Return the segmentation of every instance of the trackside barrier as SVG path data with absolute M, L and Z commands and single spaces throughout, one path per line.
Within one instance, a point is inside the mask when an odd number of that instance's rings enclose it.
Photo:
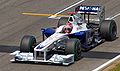
M 103 64 L 97 68 L 91 71 L 102 71 L 103 70 L 114 62 L 120 59 L 120 55 L 117 56 L 107 62 Z

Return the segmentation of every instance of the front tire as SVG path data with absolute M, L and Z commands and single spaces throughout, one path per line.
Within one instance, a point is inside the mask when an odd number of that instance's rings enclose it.
M 34 51 L 35 43 L 36 45 L 36 40 L 34 36 L 26 35 L 22 38 L 20 45 L 20 52 L 33 52 Z
M 65 53 L 68 54 L 74 54 L 74 60 L 76 61 L 80 59 L 81 57 L 81 44 L 79 39 L 74 39 L 76 38 L 72 39 L 68 39 L 67 42 L 67 46 L 65 50 Z

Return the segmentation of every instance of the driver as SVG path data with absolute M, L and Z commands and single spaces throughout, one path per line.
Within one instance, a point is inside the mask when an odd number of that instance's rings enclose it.
M 71 33 L 71 32 L 73 28 L 72 24 L 69 22 L 67 22 L 65 26 L 63 28 L 63 33 Z

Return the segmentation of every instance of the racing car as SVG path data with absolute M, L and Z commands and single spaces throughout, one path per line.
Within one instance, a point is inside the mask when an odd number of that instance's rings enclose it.
M 56 27 L 42 28 L 41 30 L 43 37 L 43 41 L 39 43 L 36 42 L 36 38 L 34 36 L 26 35 L 22 38 L 20 45 L 20 50 L 18 50 L 10 54 L 11 55 L 12 55 L 15 57 L 10 61 L 15 62 L 36 62 L 40 62 L 51 63 L 67 65 L 73 63 L 81 58 L 81 52 L 83 51 L 87 51 L 92 48 L 96 47 L 97 45 L 101 43 L 105 40 L 108 41 L 112 41 L 116 39 L 117 32 L 117 28 L 116 23 L 114 20 L 105 20 L 105 10 L 104 6 L 92 6 L 80 5 L 75 8 L 75 12 L 69 12 L 69 14 L 72 14 L 68 17 L 61 17 L 58 22 L 58 24 Z M 98 18 L 98 20 L 89 18 L 91 17 L 94 18 Z M 45 38 L 46 36 L 46 40 Z M 93 17 L 94 16 L 96 17 Z

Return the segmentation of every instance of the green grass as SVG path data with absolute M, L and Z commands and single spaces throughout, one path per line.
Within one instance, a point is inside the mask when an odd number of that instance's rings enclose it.
M 120 71 L 120 63 L 118 64 L 112 69 L 109 71 Z

